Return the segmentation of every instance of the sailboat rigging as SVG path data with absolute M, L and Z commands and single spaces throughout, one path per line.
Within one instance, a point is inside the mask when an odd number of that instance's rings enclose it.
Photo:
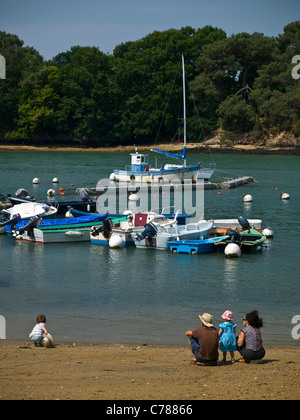
M 184 56 L 182 56 L 183 109 L 184 133 L 184 146 L 181 154 L 177 154 L 163 151 L 157 148 L 151 149 L 151 151 L 162 154 L 166 156 L 182 160 L 184 165 L 176 164 L 165 164 L 163 168 L 154 168 L 150 167 L 147 154 L 142 154 L 138 153 L 135 147 L 135 153 L 131 154 L 131 169 L 119 170 L 115 170 L 110 176 L 110 180 L 121 182 L 133 182 L 131 181 L 150 183 L 161 183 L 166 182 L 168 183 L 176 181 L 184 182 L 185 179 L 189 179 L 196 184 L 197 179 L 209 180 L 214 172 L 214 169 L 205 169 L 200 167 L 200 164 L 187 166 L 187 146 L 186 148 L 187 140 L 186 104 L 185 73 L 185 69 Z

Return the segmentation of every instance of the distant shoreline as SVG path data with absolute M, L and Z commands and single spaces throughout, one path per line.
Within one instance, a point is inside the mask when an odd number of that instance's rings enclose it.
M 269 155 L 300 155 L 300 147 L 276 147 L 252 145 L 246 145 L 224 146 L 212 145 L 208 147 L 207 145 L 196 143 L 191 143 L 187 145 L 187 153 L 199 153 L 232 154 L 246 154 Z M 63 147 L 51 146 L 40 146 L 18 145 L 0 145 L 0 152 L 70 152 L 103 153 L 134 153 L 134 149 L 133 145 L 127 146 L 103 147 L 75 147 L 67 146 Z M 161 144 L 155 146 L 158 148 L 168 152 L 176 152 L 182 149 L 182 144 Z M 147 145 L 138 145 L 138 151 L 142 153 L 149 153 L 153 146 Z

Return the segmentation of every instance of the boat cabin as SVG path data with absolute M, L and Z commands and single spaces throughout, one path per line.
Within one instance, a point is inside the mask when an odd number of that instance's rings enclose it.
M 144 154 L 136 153 L 135 154 L 131 154 L 131 171 L 136 172 L 145 172 L 149 170 L 148 155 Z

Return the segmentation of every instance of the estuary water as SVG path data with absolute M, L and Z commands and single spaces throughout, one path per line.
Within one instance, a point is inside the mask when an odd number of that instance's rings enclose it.
M 300 260 L 299 256 L 300 214 L 300 165 L 298 156 L 213 155 L 217 168 L 212 181 L 248 175 L 254 177 L 256 182 L 236 189 L 204 191 L 204 215 L 206 219 L 235 218 L 239 216 L 262 219 L 264 227 L 270 225 L 274 231 L 274 238 L 268 240 L 262 254 L 243 255 L 238 259 L 226 259 L 223 254 L 179 255 L 170 252 L 130 248 L 112 249 L 86 243 L 37 245 L 19 242 L 5 235 L 0 235 L 0 314 L 6 318 L 6 339 L 27 340 L 38 313 L 47 315 L 47 327 L 57 342 L 165 344 L 186 344 L 185 330 L 196 328 L 200 322 L 198 316 L 204 312 L 213 313 L 217 327 L 222 322 L 221 314 L 228 309 L 233 311 L 238 333 L 242 327 L 242 318 L 245 313 L 257 308 L 264 320 L 263 337 L 265 345 L 299 345 L 300 341 L 292 338 L 292 329 L 299 331 L 292 320 L 295 315 L 300 315 Z M 129 165 L 129 155 L 125 153 L 53 152 L 1 152 L 0 157 L 0 192 L 13 194 L 22 186 L 39 201 L 45 201 L 47 189 L 54 188 L 57 192 L 56 199 L 71 200 L 79 199 L 74 193 L 77 187 L 95 187 L 98 181 L 108 177 L 112 171 Z M 191 154 L 187 163 L 210 163 L 210 156 Z M 244 204 L 242 198 L 244 194 L 252 194 L 252 204 Z M 280 192 L 289 192 L 290 200 L 285 202 L 280 199 Z M 52 186 L 52 180 L 55 176 L 60 179 L 60 185 Z M 33 187 L 32 180 L 37 176 L 41 183 Z M 64 188 L 64 197 L 58 197 L 58 188 Z M 164 157 L 158 156 L 158 164 Z

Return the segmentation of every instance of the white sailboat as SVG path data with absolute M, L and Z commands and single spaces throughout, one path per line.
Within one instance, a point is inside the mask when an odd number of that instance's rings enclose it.
M 184 146 L 181 154 L 175 154 L 163 151 L 155 148 L 150 151 L 162 154 L 166 156 L 181 160 L 183 161 L 183 164 L 167 164 L 162 168 L 151 168 L 149 164 L 149 155 L 138 153 L 137 148 L 134 154 L 131 154 L 131 169 L 115 170 L 110 176 L 110 180 L 120 182 L 130 182 L 134 181 L 140 183 L 144 182 L 148 184 L 159 183 L 184 182 L 185 179 L 188 179 L 195 183 L 198 179 L 209 180 L 215 170 L 211 168 L 202 168 L 200 164 L 194 165 L 187 165 L 186 152 L 187 135 L 186 114 L 186 103 L 185 80 L 185 68 L 184 57 L 182 54 L 183 91 L 183 110 L 184 132 Z

